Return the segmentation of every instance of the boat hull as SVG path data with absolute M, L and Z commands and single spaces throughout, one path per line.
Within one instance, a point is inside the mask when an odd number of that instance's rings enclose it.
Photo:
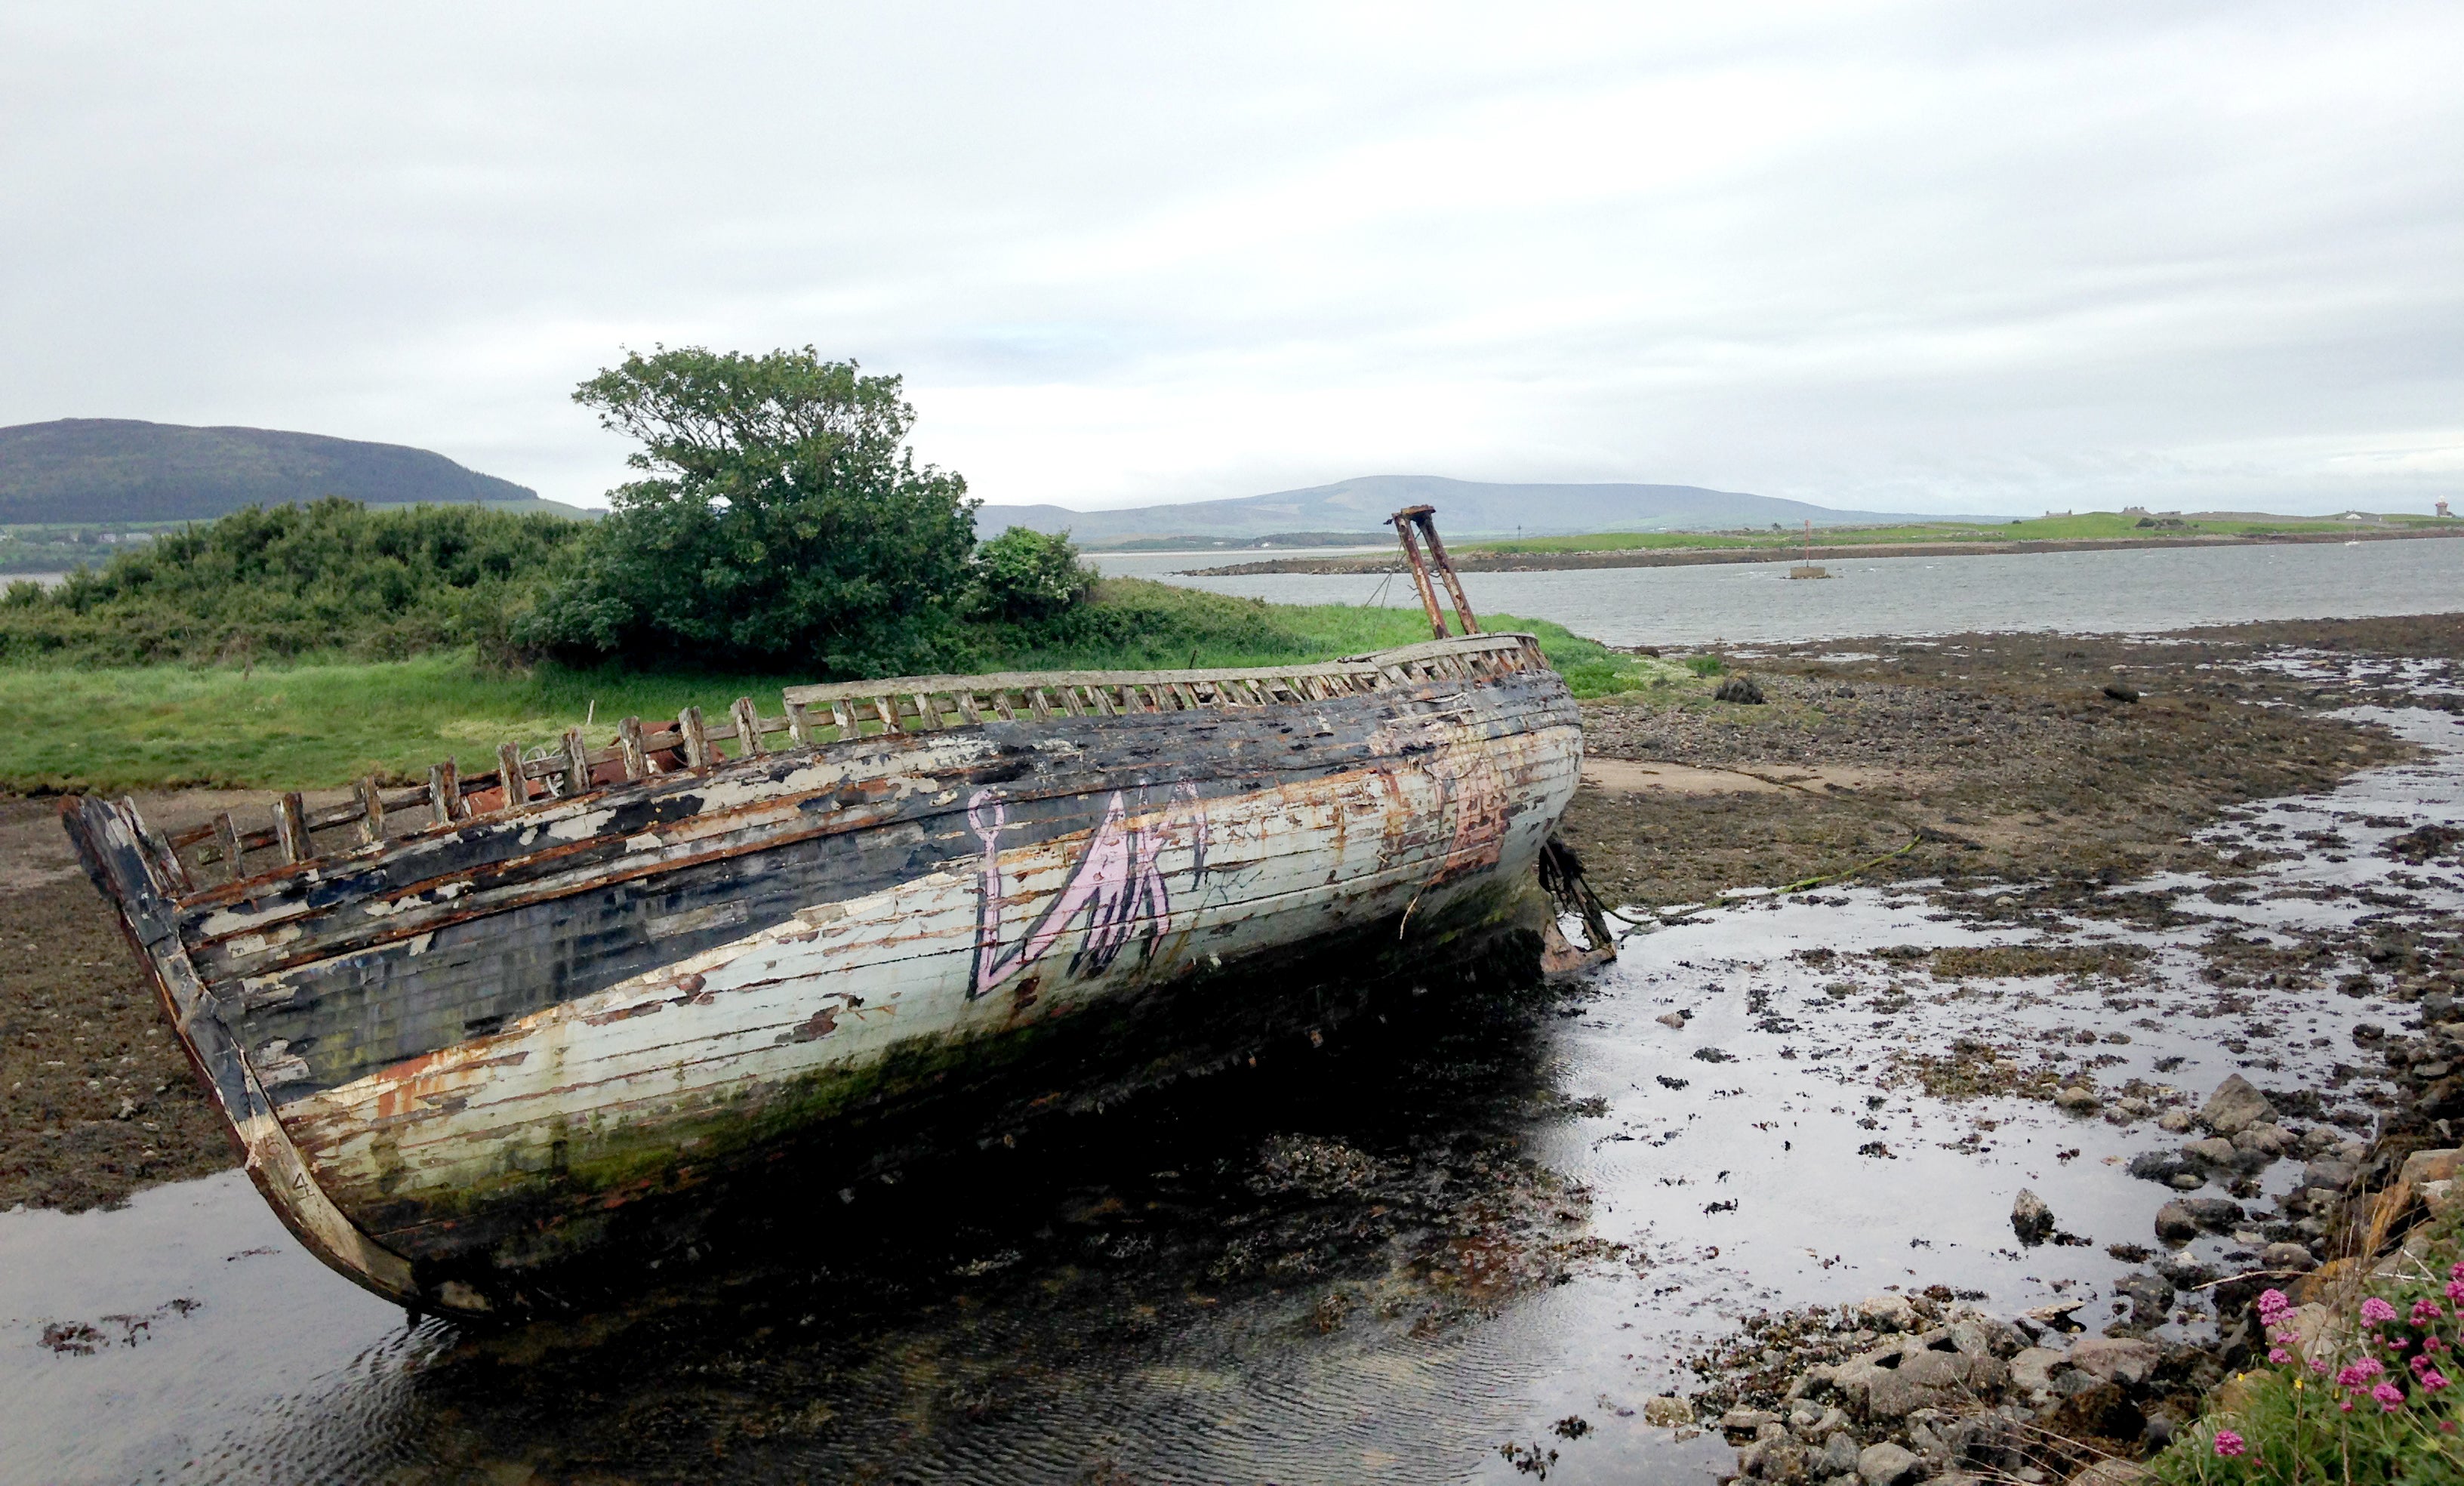
M 1484 969 L 1535 965 L 1549 916 L 1530 889 L 1531 867 L 1580 775 L 1578 714 L 1554 674 L 1538 667 L 1238 712 L 1007 720 L 907 738 L 870 738 L 745 758 L 392 842 L 174 900 L 148 871 L 143 825 L 125 805 L 79 802 L 69 820 L 97 879 L 114 898 L 274 1205 L 335 1267 L 411 1306 L 478 1313 L 521 1304 L 552 1270 L 674 1228 L 749 1174 L 803 1185 L 860 1184 L 942 1141 L 1001 1139 L 1036 1116 L 1089 1106 Z

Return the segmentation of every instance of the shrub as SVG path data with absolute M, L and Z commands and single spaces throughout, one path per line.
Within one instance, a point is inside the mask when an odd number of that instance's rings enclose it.
M 1079 552 L 1066 533 L 1050 535 L 1013 525 L 999 537 L 978 547 L 973 561 L 975 584 L 973 610 L 980 617 L 1025 626 L 1045 625 L 1085 601 L 1091 591 L 1097 574 L 1079 562 Z
M 99 569 L 80 569 L 49 592 L 30 582 L 12 582 L 0 601 L 0 658 L 93 664 L 275 660 L 330 654 L 381 660 L 476 643 L 509 625 L 587 528 L 562 518 L 460 504 L 372 511 L 354 501 L 329 499 L 300 506 L 252 507 L 121 553 Z

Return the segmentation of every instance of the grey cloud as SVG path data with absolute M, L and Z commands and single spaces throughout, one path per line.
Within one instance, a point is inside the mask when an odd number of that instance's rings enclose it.
M 473 8 L 358 16 L 251 8 L 24 8 L 0 17 L 0 182 L 11 210 L 0 287 L 0 423 L 76 414 L 243 422 L 420 443 L 563 499 L 589 499 L 621 477 L 621 452 L 565 395 L 625 343 L 813 344 L 909 376 L 923 450 L 997 499 L 1119 503 L 1240 494 L 1381 471 L 1703 483 L 1853 506 L 2014 511 L 2094 503 L 2421 505 L 2464 482 L 2461 328 L 2464 12 L 2438 6 L 2063 5 L 1568 10 L 1070 7 Z

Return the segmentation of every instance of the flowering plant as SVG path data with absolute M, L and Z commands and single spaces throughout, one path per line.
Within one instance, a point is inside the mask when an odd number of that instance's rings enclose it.
M 2266 1364 L 2235 1379 L 2221 1395 L 2230 1410 L 2185 1433 L 2150 1465 L 2157 1479 L 2176 1483 L 2314 1482 L 2464 1485 L 2464 1433 L 2459 1433 L 2458 1396 L 2442 1365 L 2464 1340 L 2464 1260 L 2435 1271 L 2417 1258 L 2399 1258 L 2414 1275 L 2391 1277 L 2382 1266 L 2342 1327 L 2322 1321 L 2317 1310 L 2306 1315 L 2278 1288 L 2262 1292 L 2255 1306 L 2266 1342 Z M 2452 1259 L 2464 1234 L 2451 1230 L 2434 1251 Z

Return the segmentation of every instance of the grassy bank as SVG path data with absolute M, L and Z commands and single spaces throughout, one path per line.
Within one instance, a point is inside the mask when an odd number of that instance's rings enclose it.
M 811 676 L 580 670 L 546 664 L 513 674 L 483 672 L 468 650 L 432 653 L 399 661 L 322 661 L 275 666 L 0 667 L 0 708 L 15 724 L 0 737 L 0 790 L 109 792 L 195 785 L 284 788 L 332 787 L 371 771 L 411 781 L 446 755 L 483 767 L 500 740 L 542 743 L 585 721 L 598 737 L 624 716 L 671 717 L 688 703 L 720 714 L 736 696 L 752 696 L 775 713 L 779 689 L 814 680 Z M 1409 610 L 1271 605 L 1134 580 L 1104 583 L 1080 641 L 1026 645 L 998 630 L 985 632 L 978 670 L 1263 665 L 1338 656 L 1428 638 L 1426 622 Z M 1579 696 L 1647 690 L 1685 673 L 1612 652 L 1549 622 L 1495 616 L 1486 628 L 1530 631 Z
M 2204 519 L 2126 516 L 2114 513 L 2093 512 L 1996 523 L 1965 521 L 1925 522 L 1866 527 L 1822 527 L 1813 537 L 1822 546 L 1958 542 L 2084 541 L 2371 532 L 2441 525 L 2436 518 L 2398 515 L 2368 521 L 2303 518 Z M 1653 533 L 1620 532 L 1457 543 L 1458 551 L 1528 554 L 1648 550 L 1786 549 L 1805 542 L 1802 528 L 1763 533 Z

